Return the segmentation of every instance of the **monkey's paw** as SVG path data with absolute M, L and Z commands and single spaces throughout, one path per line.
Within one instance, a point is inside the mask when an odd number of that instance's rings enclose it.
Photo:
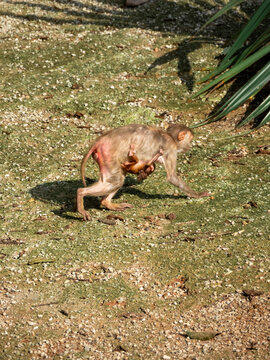
M 82 211 L 83 220 L 86 221 L 90 221 L 91 220 L 91 216 L 90 216 L 89 212 L 85 211 L 83 213 Z
M 116 204 L 120 207 L 119 210 L 125 210 L 127 208 L 131 208 L 134 206 L 128 203 L 119 203 L 121 204 Z
M 110 203 L 106 203 L 102 202 L 102 205 L 106 207 L 106 208 L 110 210 L 121 211 L 125 210 L 127 208 L 131 208 L 134 206 L 128 203 L 122 203 L 118 204 Z
M 197 195 L 198 199 L 199 198 L 211 196 L 211 194 L 207 191 L 199 193 Z

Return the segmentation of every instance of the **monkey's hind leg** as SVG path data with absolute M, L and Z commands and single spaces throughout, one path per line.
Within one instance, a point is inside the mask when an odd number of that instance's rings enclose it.
M 134 164 L 134 165 L 139 162 L 139 160 L 137 156 L 134 154 L 136 153 L 135 149 L 135 145 L 133 144 L 130 145 L 130 149 L 128 155 L 128 156 L 130 160 L 130 162 L 133 162 Z
M 135 145 L 131 143 L 129 152 L 128 154 L 129 160 L 124 162 L 125 163 L 121 163 L 121 168 L 128 172 L 134 173 L 134 168 L 139 161 L 138 157 L 135 154 Z
M 91 216 L 90 215 L 84 208 L 84 197 L 87 196 L 107 196 L 113 193 L 113 194 L 120 188 L 122 184 L 119 187 L 119 184 L 115 185 L 112 184 L 107 182 L 100 179 L 98 182 L 89 187 L 83 188 L 78 188 L 77 193 L 77 211 L 82 215 L 84 220 L 91 220 Z
M 122 171 L 117 171 L 112 175 L 110 174 L 105 180 L 107 184 L 105 187 L 111 191 L 104 192 L 103 195 L 101 203 L 103 206 L 110 210 L 116 210 L 121 211 L 127 208 L 131 208 L 132 206 L 131 204 L 127 203 L 114 204 L 111 200 L 118 190 L 122 187 L 124 182 L 125 176 Z
M 105 177 L 105 179 L 101 179 L 96 183 L 89 187 L 85 188 L 79 188 L 77 191 L 77 208 L 78 212 L 82 215 L 84 220 L 90 220 L 91 218 L 90 214 L 84 209 L 84 201 L 83 203 L 84 196 L 102 196 L 101 204 L 108 209 L 113 210 L 122 210 L 133 206 L 127 203 L 118 204 L 114 204 L 110 201 L 115 194 L 123 185 L 125 176 L 120 172 L 116 172 L 113 176 Z
M 136 151 L 135 150 L 135 144 L 131 144 L 130 147 L 130 149 L 128 155 L 129 157 L 133 157 Z
M 84 208 L 84 196 L 86 195 L 84 190 L 87 190 L 87 188 L 81 188 L 77 189 L 77 211 L 83 216 L 83 220 L 85 221 L 87 220 L 91 220 L 91 216 L 90 216 L 89 212 L 87 212 Z

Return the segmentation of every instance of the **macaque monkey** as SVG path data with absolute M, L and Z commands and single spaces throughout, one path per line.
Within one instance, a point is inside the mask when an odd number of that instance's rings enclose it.
M 122 168 L 128 173 L 137 174 L 137 178 L 140 182 L 141 181 L 147 178 L 155 169 L 155 164 L 154 164 L 163 153 L 163 150 L 160 148 L 156 155 L 150 160 L 145 162 L 142 161 L 138 159 L 138 158 L 135 154 L 135 148 L 134 144 L 131 144 L 130 149 L 128 154 L 129 160 L 121 164 Z
M 133 124 L 111 130 L 98 138 L 84 157 L 81 164 L 81 176 L 85 188 L 79 188 L 77 191 L 77 210 L 82 215 L 84 220 L 91 220 L 90 214 L 84 208 L 84 196 L 102 196 L 101 204 L 108 209 L 113 210 L 122 210 L 133 206 L 127 203 L 116 204 L 111 202 L 112 198 L 122 186 L 124 182 L 125 176 L 128 170 L 122 165 L 129 161 L 129 157 L 130 149 L 136 149 L 137 158 L 139 163 L 148 164 L 150 159 L 151 166 L 154 160 L 164 165 L 167 175 L 167 180 L 172 184 L 177 187 L 189 196 L 195 198 L 205 197 L 211 195 L 207 192 L 195 192 L 180 178 L 176 175 L 177 157 L 177 153 L 187 152 L 190 148 L 193 137 L 193 132 L 186 125 L 176 124 L 170 125 L 166 131 L 159 128 L 145 125 Z M 86 188 L 85 173 L 85 169 L 86 163 L 91 154 L 99 166 L 100 173 L 100 177 L 99 181 Z

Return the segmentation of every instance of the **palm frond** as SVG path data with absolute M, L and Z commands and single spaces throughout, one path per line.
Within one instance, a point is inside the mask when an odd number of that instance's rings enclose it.
M 238 63 L 254 52 L 266 45 L 270 40 L 270 28 L 267 28 L 259 37 L 248 46 L 246 46 L 237 58 L 236 63 Z
M 270 107 L 270 95 L 259 105 L 258 105 L 256 109 L 247 117 L 240 122 L 237 126 L 238 128 L 244 125 L 258 116 L 267 111 Z M 269 114 L 268 112 L 269 116 L 270 116 L 270 111 Z
M 210 24 L 210 23 L 214 21 L 230 10 L 234 7 L 238 5 L 244 1 L 245 0 L 232 0 L 227 4 L 219 11 L 206 22 L 202 27 L 203 28 Z
M 212 81 L 200 90 L 194 95 L 191 97 L 195 97 L 205 92 L 222 81 L 224 83 L 230 80 L 235 76 L 255 63 L 262 58 L 270 53 L 270 45 L 259 50 L 255 53 L 243 61 L 237 64 Z
M 270 122 L 270 110 L 264 118 L 255 129 L 257 130 L 258 129 L 266 124 L 266 123 Z
M 268 26 L 263 33 L 256 37 L 256 31 L 258 27 L 262 22 L 270 13 L 270 0 L 264 0 L 255 12 L 226 53 L 223 59 L 217 68 L 209 74 L 202 78 L 198 83 L 202 83 L 212 79 L 210 83 L 201 88 L 193 97 L 203 94 L 212 88 L 217 89 L 228 81 L 238 76 L 240 73 L 256 64 L 260 70 L 250 79 L 234 94 L 213 114 L 201 123 L 194 126 L 200 126 L 210 122 L 216 121 L 224 117 L 230 112 L 234 110 L 243 104 L 250 98 L 255 97 L 265 86 L 270 80 L 270 63 L 267 57 L 270 53 L 270 29 Z M 263 100 L 252 113 L 238 124 L 238 127 L 242 126 L 258 116 L 266 112 L 270 106 L 270 100 L 268 96 L 267 99 Z M 228 11 L 233 7 L 239 4 L 245 0 L 232 0 L 227 4 L 221 10 L 207 21 L 206 26 L 213 21 Z M 270 119 L 270 112 L 268 112 L 258 125 L 257 128 L 266 124 Z M 252 40 L 247 41 L 253 33 Z
M 257 10 L 247 24 L 243 29 L 237 38 L 234 43 L 230 48 L 226 55 L 221 64 L 225 63 L 242 47 L 244 43 L 248 38 L 257 28 L 264 19 L 270 12 L 270 2 L 269 0 L 265 0 Z
M 255 41 L 245 47 L 239 54 L 232 57 L 227 63 L 221 64 L 212 72 L 208 74 L 202 78 L 198 81 L 199 84 L 207 81 L 212 78 L 213 78 L 223 72 L 227 68 L 234 63 L 236 64 L 239 63 L 256 51 L 267 44 L 270 40 L 270 28 L 267 28 Z
M 224 117 L 230 112 L 234 110 L 244 103 L 244 102 L 257 93 L 270 81 L 270 62 L 253 77 L 241 88 L 222 106 L 214 117 L 214 122 Z M 254 95 L 254 89 L 256 89 L 256 93 Z

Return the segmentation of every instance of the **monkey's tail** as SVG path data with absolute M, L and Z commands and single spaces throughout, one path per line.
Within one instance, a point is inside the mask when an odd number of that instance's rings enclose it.
M 86 163 L 91 154 L 95 151 L 96 147 L 94 146 L 92 146 L 88 152 L 87 152 L 83 158 L 82 163 L 81 161 L 81 166 L 80 171 L 82 180 L 84 187 L 86 187 L 85 172 Z

